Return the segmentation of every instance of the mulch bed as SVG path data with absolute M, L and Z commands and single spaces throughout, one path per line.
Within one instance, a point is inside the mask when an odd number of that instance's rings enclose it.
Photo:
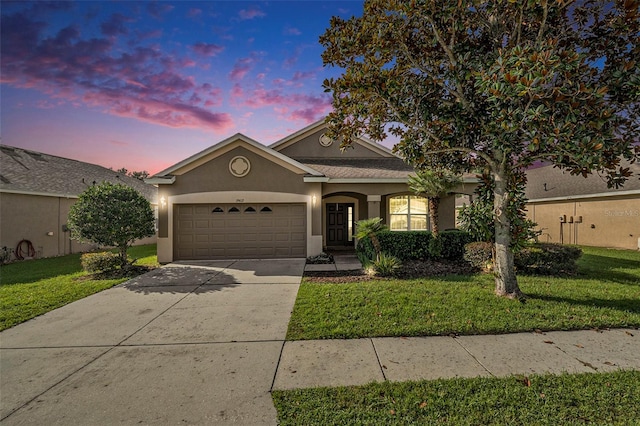
M 359 271 L 307 271 L 303 274 L 308 282 L 319 283 L 341 283 L 391 279 L 395 278 L 406 279 L 425 278 L 457 274 L 458 275 L 468 275 L 479 272 L 477 270 L 464 261 L 434 261 L 429 260 L 425 261 L 409 261 L 403 262 L 402 266 L 395 276 L 390 278 L 371 276 Z

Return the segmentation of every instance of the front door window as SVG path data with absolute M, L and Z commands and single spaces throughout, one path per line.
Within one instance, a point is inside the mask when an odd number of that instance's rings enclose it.
M 326 246 L 344 246 L 353 245 L 354 237 L 353 238 L 354 228 L 353 222 L 354 220 L 354 205 L 346 203 L 326 203 Z

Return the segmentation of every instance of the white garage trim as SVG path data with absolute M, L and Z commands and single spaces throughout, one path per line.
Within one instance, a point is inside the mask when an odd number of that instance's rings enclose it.
M 322 235 L 316 236 L 311 236 L 312 224 L 312 195 L 273 192 L 253 191 L 220 191 L 218 192 L 209 192 L 185 194 L 169 196 L 167 201 L 168 215 L 168 223 L 169 225 L 167 238 L 158 238 L 157 244 L 158 250 L 158 261 L 161 263 L 167 263 L 173 261 L 174 221 L 174 204 L 190 204 L 233 203 L 240 204 L 244 203 L 248 204 L 255 203 L 304 203 L 306 207 L 307 218 L 306 216 L 307 255 L 319 254 L 322 250 Z

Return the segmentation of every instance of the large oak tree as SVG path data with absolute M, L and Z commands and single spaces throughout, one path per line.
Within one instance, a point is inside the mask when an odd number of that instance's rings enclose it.
M 334 110 L 327 118 L 330 135 L 341 138 L 344 148 L 361 133 L 381 141 L 389 132 L 399 137 L 395 150 L 417 168 L 443 167 L 458 172 L 483 170 L 493 179 L 496 266 L 495 271 L 496 294 L 521 297 L 513 265 L 508 207 L 517 190 L 509 183 L 535 161 L 547 161 L 574 174 L 603 173 L 611 186 L 620 186 L 631 175 L 621 160 L 638 161 L 640 149 L 633 139 L 639 134 L 640 75 L 636 61 L 640 58 L 638 1 L 631 0 L 612 2 L 581 0 L 514 1 L 369 0 L 365 2 L 363 16 L 345 20 L 335 16 L 320 41 L 324 47 L 323 63 L 344 69 L 340 77 L 324 80 L 325 91 L 332 92 Z

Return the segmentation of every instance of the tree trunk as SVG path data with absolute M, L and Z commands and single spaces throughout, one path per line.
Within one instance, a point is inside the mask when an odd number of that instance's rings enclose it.
M 381 250 L 381 246 L 376 234 L 372 233 L 368 235 L 370 236 L 370 237 L 376 253 L 376 260 L 380 259 Z
M 519 288 L 515 272 L 514 261 L 514 256 L 510 246 L 511 242 L 510 225 L 510 220 L 508 216 L 509 194 L 506 173 L 495 173 L 494 203 L 495 247 L 494 259 L 495 291 L 496 295 L 519 299 L 523 298 L 523 294 Z
M 119 247 L 120 254 L 120 258 L 121 268 L 125 268 L 127 265 L 127 245 L 125 245 Z
M 440 201 L 439 197 L 428 197 L 429 208 L 429 212 L 431 224 L 431 231 L 433 236 L 437 236 L 439 232 L 438 219 L 439 211 L 438 213 L 439 207 L 439 201 Z

